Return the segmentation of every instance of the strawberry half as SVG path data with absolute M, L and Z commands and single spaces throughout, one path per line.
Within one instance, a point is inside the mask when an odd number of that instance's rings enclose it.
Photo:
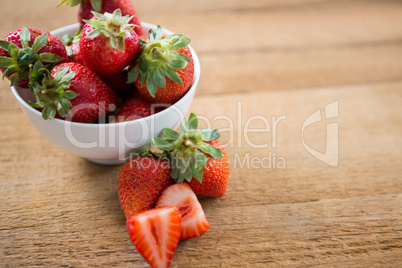
M 94 17 L 90 20 L 85 20 L 86 23 L 83 28 L 80 42 L 80 51 L 86 66 L 98 75 L 103 76 L 111 75 L 121 71 L 131 63 L 137 56 L 141 50 L 139 37 L 133 29 L 135 25 L 129 23 L 130 17 L 126 16 L 122 16 L 120 9 L 116 9 L 112 14 L 107 12 L 103 14 L 93 12 Z
M 151 266 L 161 268 L 170 266 L 174 251 L 175 251 L 180 240 L 181 224 L 182 221 L 179 210 L 175 207 L 171 206 L 166 206 L 152 209 L 135 214 L 129 217 L 126 223 L 128 234 L 132 242 L 138 251 Z
M 156 207 L 170 206 L 174 206 L 178 208 L 180 212 L 182 219 L 181 230 L 181 234 L 180 239 L 188 239 L 197 237 L 203 235 L 209 228 L 209 223 L 207 220 L 201 205 L 198 200 L 195 194 L 187 183 L 178 183 L 171 186 L 164 190 L 157 203 Z
M 206 128 L 202 129 L 198 129 L 198 120 L 195 114 L 191 114 L 187 123 L 184 119 L 180 127 L 180 133 L 168 128 L 163 129 L 163 134 L 165 139 L 155 137 L 151 140 L 157 148 L 164 151 L 166 154 L 171 156 L 171 162 L 172 170 L 170 174 L 172 178 L 179 182 L 187 181 L 194 192 L 197 194 L 215 197 L 220 197 L 225 194 L 227 187 L 229 175 L 229 159 L 222 145 L 218 139 L 220 135 L 217 129 L 212 130 Z
M 194 64 L 191 52 L 188 46 L 191 40 L 181 34 L 173 34 L 164 36 L 162 28 L 158 25 L 156 31 L 150 30 L 147 41 L 141 40 L 143 50 L 133 68 L 129 71 L 127 83 L 134 83 L 141 95 L 149 101 L 155 103 L 173 103 L 180 99 L 190 88 L 194 79 Z

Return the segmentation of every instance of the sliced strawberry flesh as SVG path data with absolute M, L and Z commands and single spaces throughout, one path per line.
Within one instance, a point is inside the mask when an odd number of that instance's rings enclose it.
M 206 218 L 203 210 L 196 196 L 187 183 L 177 183 L 164 190 L 157 203 L 155 207 L 168 206 L 174 206 L 178 208 L 180 212 L 182 218 L 181 229 L 181 235 L 180 239 L 185 239 L 194 238 L 203 235 L 209 228 L 209 223 Z
M 169 267 L 174 252 L 179 241 L 181 229 L 181 219 L 179 210 L 175 207 L 162 207 L 145 211 L 130 216 L 127 220 L 127 227 L 128 233 L 133 243 L 139 252 L 148 262 L 153 267 Z

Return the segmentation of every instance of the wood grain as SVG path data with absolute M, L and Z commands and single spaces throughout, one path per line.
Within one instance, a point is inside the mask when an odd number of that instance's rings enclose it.
M 220 129 L 230 160 L 230 179 L 227 194 L 221 198 L 199 198 L 212 227 L 203 237 L 181 242 L 173 258 L 172 267 L 274 267 L 279 266 L 316 267 L 402 267 L 402 62 L 402 27 L 402 6 L 400 1 L 266 0 L 240 1 L 199 1 L 150 1 L 133 1 L 143 22 L 159 23 L 170 30 L 187 33 L 191 38 L 202 64 L 201 78 L 191 110 L 199 116 L 201 125 Z M 0 87 L 0 267 L 111 267 L 148 267 L 146 263 L 130 242 L 125 229 L 125 219 L 117 198 L 117 179 L 120 166 L 99 166 L 61 150 L 42 137 L 25 117 L 4 80 Z M 0 36 L 22 25 L 51 30 L 76 21 L 76 8 L 55 7 L 59 1 L 45 0 L 32 4 L 20 0 L 1 2 L 0 17 L 9 17 L 0 26 Z M 318 151 L 326 151 L 327 123 L 337 123 L 339 128 L 338 166 L 332 167 L 320 161 L 308 153 L 303 143 Z M 324 116 L 324 106 L 338 102 L 338 116 L 301 129 L 305 120 L 319 109 Z M 285 165 L 277 165 L 282 160 Z

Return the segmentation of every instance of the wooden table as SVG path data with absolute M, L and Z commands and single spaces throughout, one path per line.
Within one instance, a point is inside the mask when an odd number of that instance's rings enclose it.
M 141 20 L 161 25 L 175 32 L 182 32 L 191 38 L 202 65 L 201 78 L 191 111 L 203 118 L 202 123 L 220 129 L 231 161 L 230 181 L 226 195 L 219 199 L 206 198 L 200 199 L 212 228 L 200 238 L 180 242 L 172 263 L 172 267 L 218 267 L 317 266 L 328 267 L 373 266 L 402 267 L 402 5 L 400 1 L 270 0 L 235 1 L 195 0 L 185 1 L 171 0 L 133 1 Z M 146 267 L 146 263 L 132 245 L 126 233 L 124 216 L 120 208 L 117 193 L 117 180 L 120 166 L 99 166 L 61 150 L 40 136 L 22 113 L 6 82 L 0 84 L 0 267 L 47 266 L 85 267 L 89 266 Z M 0 10 L 0 35 L 22 26 L 35 27 L 49 31 L 76 21 L 76 8 L 56 7 L 58 0 L 25 1 L 1 1 Z

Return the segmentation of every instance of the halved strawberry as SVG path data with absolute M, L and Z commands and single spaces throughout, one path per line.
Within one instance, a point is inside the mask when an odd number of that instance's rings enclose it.
M 207 220 L 201 205 L 198 200 L 195 194 L 187 183 L 177 183 L 166 188 L 160 197 L 155 207 L 170 206 L 174 206 L 178 208 L 180 212 L 182 219 L 181 230 L 181 234 L 180 239 L 188 239 L 197 237 L 203 235 L 209 228 L 209 223 Z
M 176 250 L 180 238 L 181 222 L 182 221 L 179 210 L 176 207 L 170 206 L 156 208 L 131 215 L 127 220 L 126 224 L 128 233 L 131 240 L 138 251 L 152 267 L 169 267 L 175 250 Z

